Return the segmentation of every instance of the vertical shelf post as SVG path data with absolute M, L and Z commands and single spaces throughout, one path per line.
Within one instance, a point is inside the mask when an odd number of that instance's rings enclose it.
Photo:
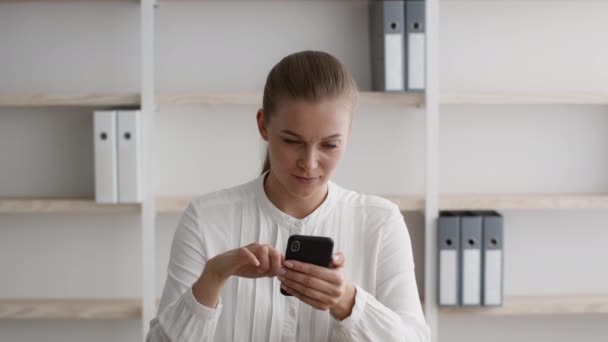
M 426 158 L 425 183 L 426 191 L 425 212 L 425 253 L 424 306 L 425 316 L 431 331 L 431 342 L 438 342 L 438 314 L 436 285 L 437 245 L 437 230 L 436 226 L 439 213 L 438 201 L 439 177 L 439 56 L 439 0 L 426 0 L 426 83 L 425 101 L 426 105 L 426 133 L 425 154 Z
M 154 57 L 155 53 L 154 46 L 154 20 L 156 0 L 141 0 L 140 6 L 141 33 L 140 37 L 141 43 L 140 59 L 141 71 L 141 108 L 143 120 L 143 173 L 144 195 L 141 214 L 142 252 L 142 329 L 144 342 L 149 328 L 149 322 L 154 318 L 156 310 L 156 290 L 155 285 L 156 281 L 155 268 L 155 192 L 152 175 L 153 161 L 153 143 L 155 119 L 155 92 Z

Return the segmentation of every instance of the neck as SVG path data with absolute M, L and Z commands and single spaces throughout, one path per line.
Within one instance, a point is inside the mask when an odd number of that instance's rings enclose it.
M 296 197 L 289 193 L 278 181 L 271 170 L 264 179 L 264 190 L 270 202 L 280 210 L 289 215 L 298 219 L 305 218 L 321 205 L 327 196 L 328 192 L 328 188 L 327 184 L 316 192 L 307 197 Z

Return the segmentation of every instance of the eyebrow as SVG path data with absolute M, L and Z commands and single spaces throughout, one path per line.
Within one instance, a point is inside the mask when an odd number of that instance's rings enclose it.
M 281 133 L 287 134 L 301 139 L 303 137 L 298 134 L 292 131 L 288 130 L 281 130 Z M 326 140 L 338 138 L 342 136 L 340 133 L 338 133 L 322 138 L 322 140 Z

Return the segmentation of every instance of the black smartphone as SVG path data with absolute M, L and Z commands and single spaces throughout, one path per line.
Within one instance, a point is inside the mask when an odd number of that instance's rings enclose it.
M 289 237 L 286 249 L 285 260 L 296 260 L 301 262 L 313 264 L 324 267 L 329 268 L 332 257 L 334 243 L 332 239 L 328 237 L 297 235 L 293 235 Z M 281 288 L 281 293 L 286 296 L 292 296 L 282 289 Z

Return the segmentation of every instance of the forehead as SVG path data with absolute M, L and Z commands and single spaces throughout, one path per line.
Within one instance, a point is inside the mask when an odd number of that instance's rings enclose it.
M 270 124 L 280 130 L 290 130 L 306 138 L 320 138 L 338 133 L 346 135 L 349 129 L 351 117 L 350 110 L 347 102 L 343 99 L 337 98 L 312 102 L 301 100 L 296 100 L 282 101 L 278 104 L 276 114 L 272 118 Z

